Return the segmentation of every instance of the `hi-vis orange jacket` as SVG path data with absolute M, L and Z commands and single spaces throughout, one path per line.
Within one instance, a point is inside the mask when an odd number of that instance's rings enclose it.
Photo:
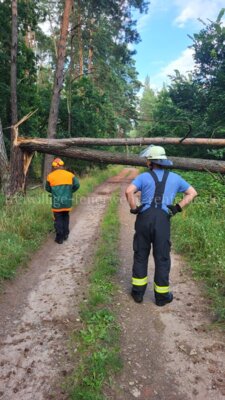
M 68 171 L 63 169 L 56 169 L 48 175 L 46 183 L 45 189 L 52 194 L 52 212 L 70 211 L 72 206 L 72 193 L 78 190 L 80 186 L 79 182 L 75 175 Z

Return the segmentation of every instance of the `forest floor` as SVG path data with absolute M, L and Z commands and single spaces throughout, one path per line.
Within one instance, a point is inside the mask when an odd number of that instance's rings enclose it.
M 118 290 L 112 306 L 116 312 L 121 328 L 121 353 L 123 361 L 123 370 L 115 379 L 111 388 L 105 387 L 106 398 L 117 400 L 131 400 L 136 398 L 142 400 L 198 400 L 225 399 L 225 346 L 224 337 L 221 331 L 212 327 L 212 316 L 209 310 L 209 304 L 203 295 L 200 285 L 192 279 L 189 267 L 179 255 L 172 253 L 171 285 L 174 293 L 174 301 L 164 307 L 157 307 L 154 303 L 152 288 L 150 284 L 142 304 L 136 304 L 130 296 L 130 285 L 132 261 L 132 239 L 134 231 L 134 219 L 125 203 L 124 192 L 127 185 L 136 174 L 137 170 L 125 168 L 120 174 L 101 185 L 77 207 L 71 217 L 71 231 L 69 239 L 62 245 L 55 244 L 51 234 L 44 246 L 36 253 L 26 269 L 22 268 L 16 279 L 4 285 L 4 290 L 0 297 L 0 400 L 65 400 L 66 396 L 60 385 L 64 378 L 74 367 L 71 363 L 68 346 L 70 332 L 81 328 L 79 313 L 81 302 L 86 300 L 91 261 L 99 234 L 99 226 L 112 193 L 119 187 L 121 188 L 120 215 L 121 222 L 120 245 L 120 268 L 117 275 Z M 152 283 L 153 267 L 152 260 L 149 262 L 149 278 Z

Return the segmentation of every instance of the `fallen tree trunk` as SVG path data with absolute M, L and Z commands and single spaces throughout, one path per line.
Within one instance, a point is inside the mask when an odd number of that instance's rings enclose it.
M 49 143 L 57 145 L 58 143 L 62 143 L 68 147 L 77 146 L 86 146 L 93 145 L 100 146 L 98 145 L 107 146 L 127 146 L 142 145 L 159 144 L 164 145 L 168 144 L 179 145 L 199 145 L 221 147 L 225 147 L 225 139 L 196 138 L 186 138 L 181 142 L 181 138 L 171 137 L 131 138 L 101 138 L 81 137 L 62 139 L 28 138 L 23 138 L 21 137 L 17 140 L 21 143 L 25 143 L 30 144 L 34 143 L 49 144 Z
M 101 151 L 83 148 L 71 148 L 59 140 L 49 140 L 47 144 L 45 140 L 43 145 L 40 140 L 35 139 L 31 141 L 22 140 L 22 142 L 20 137 L 19 142 L 19 146 L 23 151 L 47 153 L 48 154 L 53 154 L 57 156 L 61 156 L 89 161 L 106 164 L 116 164 L 138 166 L 146 166 L 146 159 L 135 155 L 131 155 L 124 153 L 117 153 L 105 151 Z M 225 175 L 225 162 L 223 161 L 196 159 L 171 157 L 170 159 L 174 162 L 173 169 L 205 171 L 218 172 Z M 52 142 L 58 142 L 55 144 Z

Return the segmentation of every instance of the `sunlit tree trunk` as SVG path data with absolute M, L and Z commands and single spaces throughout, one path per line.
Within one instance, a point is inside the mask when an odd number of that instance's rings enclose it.
M 69 21 L 73 0 L 65 0 L 65 4 L 60 33 L 60 38 L 58 44 L 57 59 L 55 75 L 53 90 L 49 115 L 48 126 L 48 132 L 47 134 L 48 138 L 54 138 L 56 134 L 57 126 L 58 114 L 59 110 L 60 94 L 63 86 L 64 76 L 64 68 L 66 53 L 66 46 L 68 33 Z M 47 175 L 50 171 L 51 167 L 52 156 L 45 156 L 44 169 L 44 181 Z
M 83 76 L 83 50 L 82 33 L 82 27 L 81 10 L 81 4 L 80 0 L 78 0 L 78 11 L 77 9 L 78 15 L 78 40 L 79 58 L 79 75 L 82 76 Z

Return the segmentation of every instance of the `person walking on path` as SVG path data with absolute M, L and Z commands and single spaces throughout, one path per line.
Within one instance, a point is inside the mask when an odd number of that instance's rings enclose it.
M 72 203 L 72 194 L 79 189 L 80 185 L 78 180 L 73 173 L 72 173 L 64 169 L 64 162 L 59 158 L 55 158 L 52 163 L 52 171 L 47 177 L 45 189 L 52 194 L 52 209 L 54 216 L 54 223 L 56 234 L 55 240 L 58 244 L 62 244 L 64 240 L 68 240 L 69 230 L 69 212 L 71 211 Z
M 132 289 L 131 294 L 135 302 L 141 303 L 148 283 L 148 260 L 152 243 L 155 267 L 154 280 L 154 287 L 155 301 L 157 306 L 163 306 L 169 303 L 173 300 L 173 295 L 169 286 L 169 276 L 171 264 L 170 255 L 170 217 L 179 212 L 194 199 L 197 194 L 196 190 L 178 174 L 169 171 L 163 168 L 172 166 L 172 162 L 167 157 L 164 148 L 160 146 L 148 146 L 146 153 L 148 171 L 138 175 L 126 189 L 126 195 L 130 208 L 131 214 L 137 214 L 133 244 L 134 255 L 132 279 Z M 185 193 L 183 198 L 178 204 L 172 205 L 177 193 Z M 141 191 L 141 206 L 136 205 L 135 193 Z

